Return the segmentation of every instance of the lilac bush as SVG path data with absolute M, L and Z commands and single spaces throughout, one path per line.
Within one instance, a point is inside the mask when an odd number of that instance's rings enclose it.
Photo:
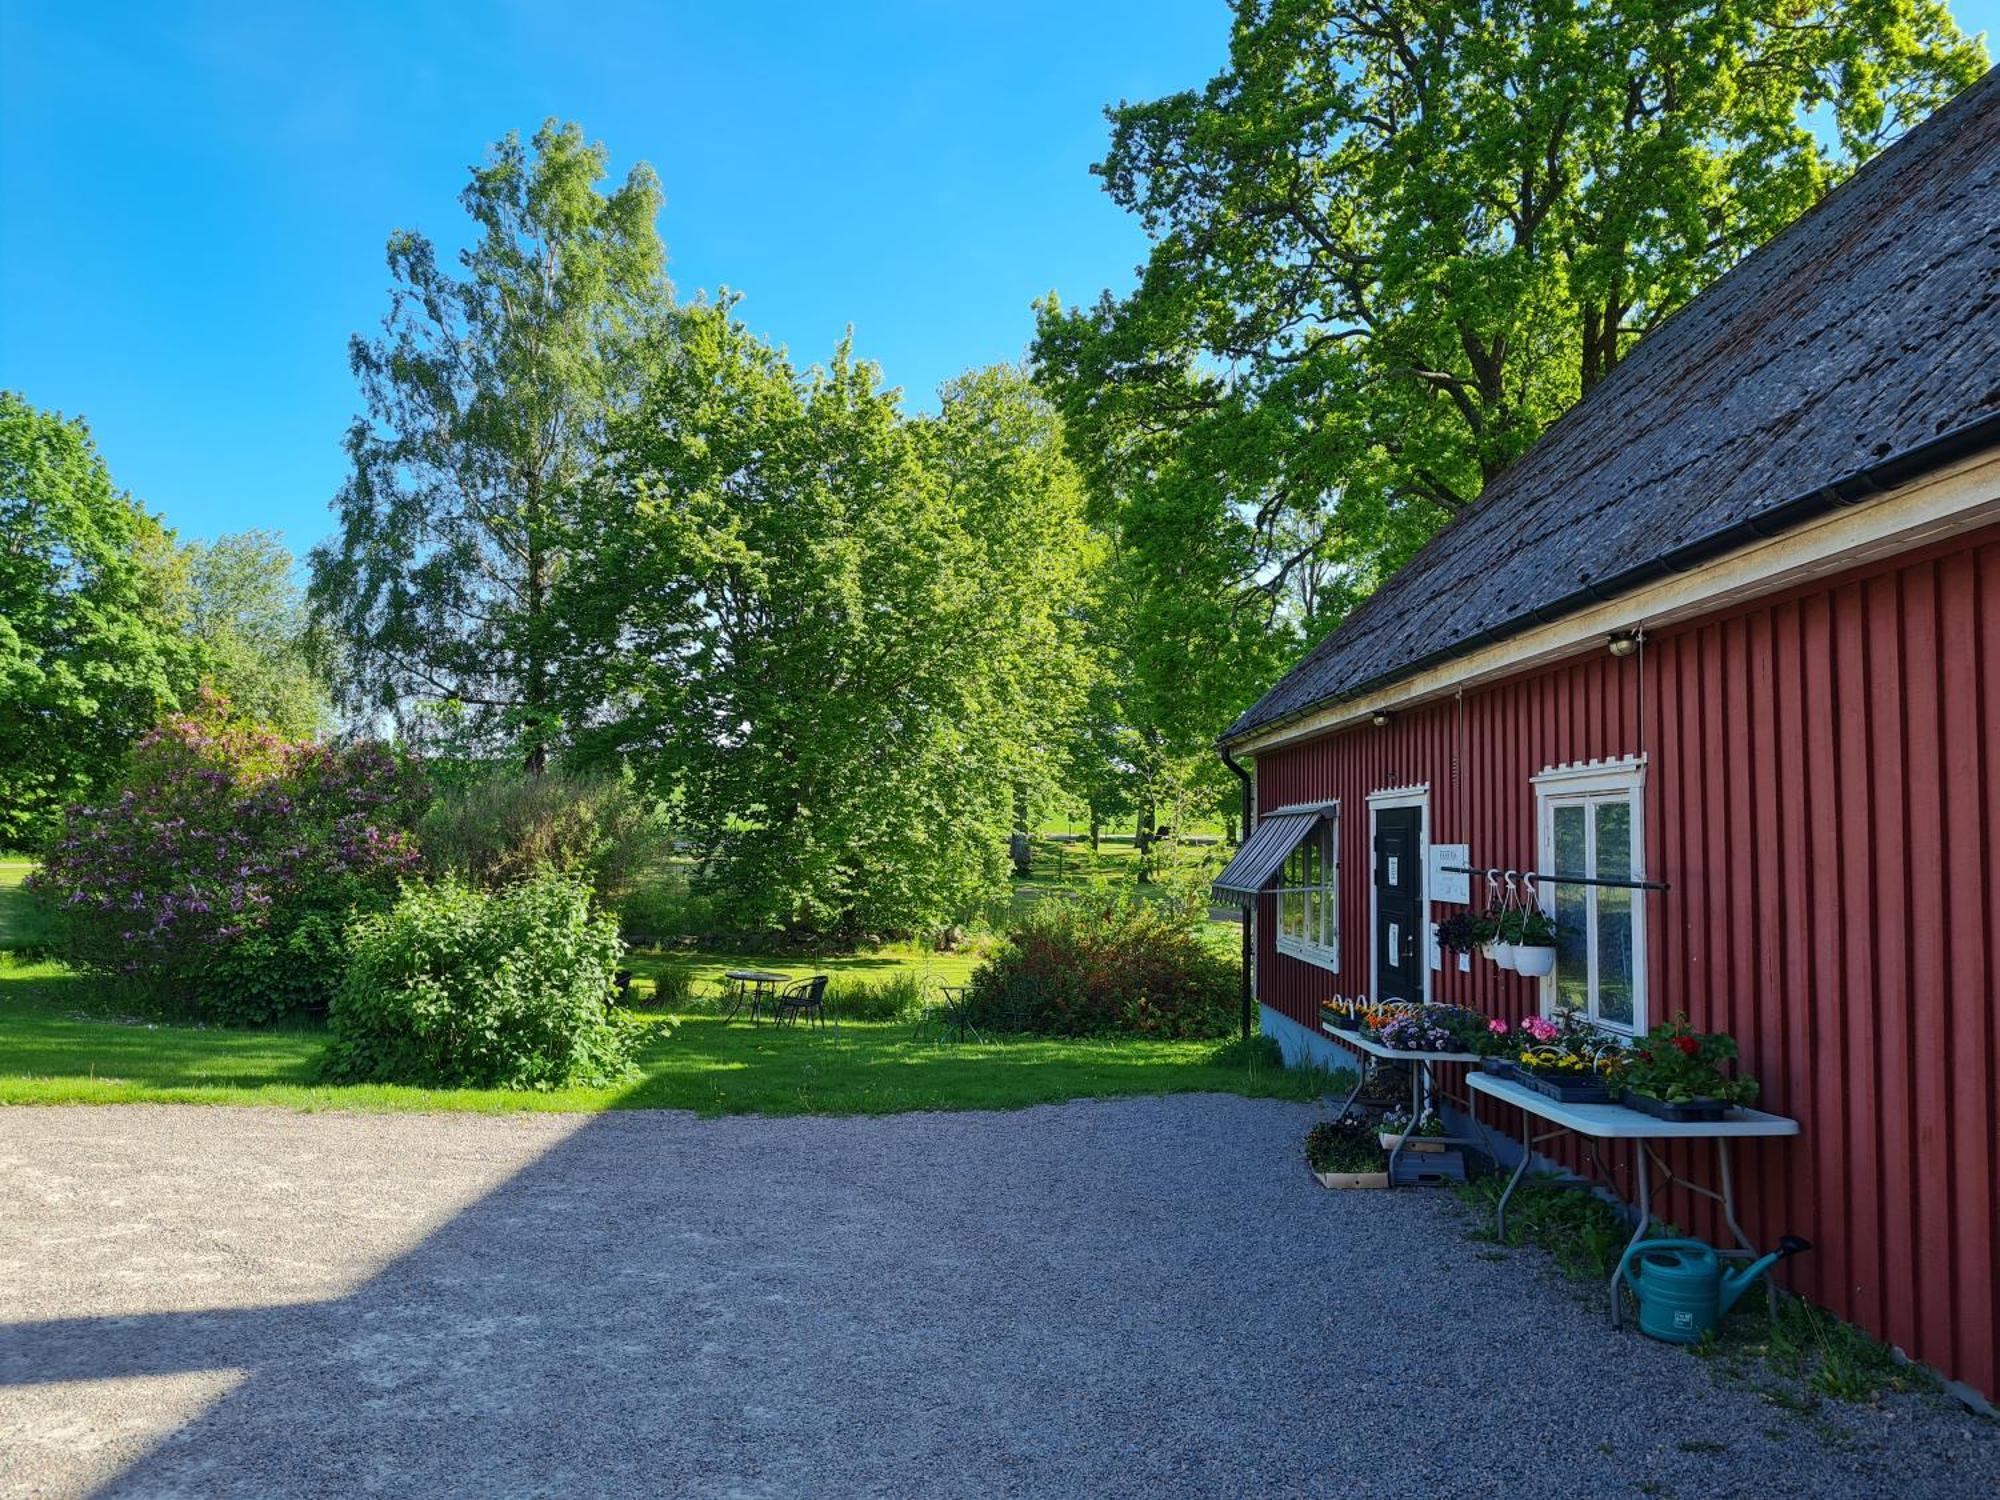
M 393 900 L 399 879 L 418 863 L 412 826 L 429 798 L 422 770 L 378 743 L 341 746 L 291 740 L 231 718 L 225 701 L 209 695 L 193 712 L 170 720 L 135 746 L 119 796 L 106 804 L 73 806 L 32 884 L 63 916 L 69 957 L 81 966 L 125 979 L 171 1007 L 208 1019 L 248 1024 L 326 1002 L 341 980 L 344 929 L 357 913 L 384 910 Z

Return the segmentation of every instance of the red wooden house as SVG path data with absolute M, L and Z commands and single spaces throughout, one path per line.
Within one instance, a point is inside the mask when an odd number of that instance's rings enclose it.
M 1733 1032 L 1771 1110 L 1798 1118 L 1803 1134 L 1741 1153 L 1751 1238 L 1803 1233 L 1818 1247 L 1788 1271 L 1797 1290 L 1990 1397 L 2000 1391 L 2000 1187 L 2000 369 L 2000 72 L 1996 70 L 1662 325 L 1423 551 L 1229 729 L 1222 751 L 1248 774 L 1259 824 L 1226 878 L 1253 911 L 1254 987 L 1264 1026 L 1294 1054 L 1325 1052 L 1317 1005 L 1335 995 L 1434 997 L 1510 1018 L 1568 1003 L 1619 1036 L 1686 1012 L 1700 1029 Z M 1434 924 L 1484 891 L 1457 889 L 1450 864 L 1633 879 L 1665 887 L 1545 885 L 1565 930 L 1556 974 L 1532 980 L 1434 951 Z M 1660 1215 L 1715 1237 L 1701 1203 L 1669 1197 Z

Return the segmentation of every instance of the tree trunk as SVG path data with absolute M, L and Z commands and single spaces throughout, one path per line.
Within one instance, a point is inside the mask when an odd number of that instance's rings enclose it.
M 1135 845 L 1138 857 L 1138 884 L 1147 885 L 1152 884 L 1151 852 L 1153 845 L 1153 832 L 1156 825 L 1156 813 L 1153 804 L 1148 801 L 1139 812 L 1135 835 Z

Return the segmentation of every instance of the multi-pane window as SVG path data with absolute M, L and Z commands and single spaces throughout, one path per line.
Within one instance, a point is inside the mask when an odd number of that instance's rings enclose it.
M 1556 972 L 1545 981 L 1544 1000 L 1580 1012 L 1607 1028 L 1636 1034 L 1646 1029 L 1644 892 L 1631 886 L 1583 884 L 1566 876 L 1602 881 L 1643 880 L 1641 770 L 1637 763 L 1546 772 L 1536 780 L 1542 870 L 1558 877 L 1540 893 L 1559 925 Z
M 1329 812 L 1288 857 L 1277 883 L 1278 947 L 1281 952 L 1338 971 L 1338 911 L 1339 899 L 1337 813 Z

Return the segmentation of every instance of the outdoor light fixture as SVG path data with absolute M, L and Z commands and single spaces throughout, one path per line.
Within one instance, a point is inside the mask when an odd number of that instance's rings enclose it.
M 1385 710 L 1378 710 L 1371 715 L 1371 722 L 1376 727 L 1385 727 L 1390 721 L 1390 714 Z
M 1637 631 L 1620 631 L 1611 635 L 1608 644 L 1609 651 L 1615 657 L 1623 658 L 1632 655 L 1638 648 L 1641 638 Z

